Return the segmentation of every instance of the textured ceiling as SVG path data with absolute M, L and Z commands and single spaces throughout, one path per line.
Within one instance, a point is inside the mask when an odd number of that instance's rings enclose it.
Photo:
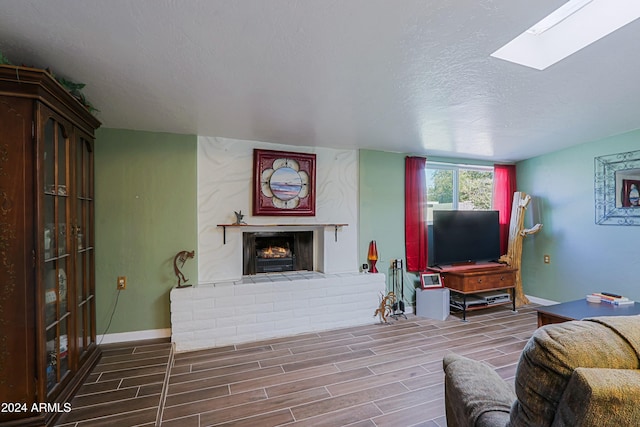
M 0 0 L 0 50 L 15 63 L 50 68 L 61 76 L 86 83 L 85 95 L 101 112 L 97 114 L 105 127 L 206 135 L 298 145 L 375 149 L 420 154 L 511 161 L 520 160 L 569 146 L 640 128 L 640 56 L 638 52 L 640 24 L 638 20 L 542 72 L 490 57 L 490 54 L 562 4 L 563 0 L 238 0 L 102 0 Z

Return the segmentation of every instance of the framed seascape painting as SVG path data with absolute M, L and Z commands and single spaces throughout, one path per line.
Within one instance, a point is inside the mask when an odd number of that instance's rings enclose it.
M 254 149 L 254 164 L 253 215 L 259 216 L 315 216 L 315 169 L 316 155 L 313 154 Z

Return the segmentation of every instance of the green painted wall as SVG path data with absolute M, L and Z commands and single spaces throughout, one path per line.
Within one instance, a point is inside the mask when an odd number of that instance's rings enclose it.
M 523 161 L 517 164 L 518 189 L 534 196 L 525 221 L 527 227 L 539 222 L 543 224 L 542 232 L 525 239 L 523 247 L 523 285 L 526 294 L 561 302 L 582 298 L 588 293 L 605 290 L 623 294 L 635 300 L 640 300 L 640 289 L 638 285 L 640 227 L 636 226 L 608 226 L 595 224 L 594 191 L 594 157 L 640 149 L 640 131 L 634 131 Z M 543 254 L 551 255 L 551 264 L 543 264 Z
M 360 150 L 359 155 L 359 248 L 359 258 L 360 264 L 366 263 L 369 244 L 371 240 L 376 240 L 380 259 L 378 265 L 381 272 L 389 266 L 392 259 L 404 258 L 404 154 L 365 150 Z
M 95 146 L 96 294 L 98 335 L 104 334 L 117 297 L 116 282 L 117 276 L 127 276 L 127 289 L 120 292 L 115 313 L 108 333 L 126 332 L 170 328 L 169 291 L 176 283 L 173 267 L 173 257 L 181 250 L 197 250 L 197 176 L 196 172 L 197 136 L 110 129 L 98 129 Z M 183 271 L 191 283 L 197 283 L 197 252 L 196 259 L 187 262 Z
M 391 260 L 399 258 L 405 259 L 404 234 L 404 162 L 405 154 L 366 150 L 360 150 L 359 155 L 359 252 L 358 257 L 360 265 L 367 263 L 367 254 L 370 241 L 375 239 L 378 250 L 379 260 L 376 266 L 380 272 L 387 275 L 387 286 L 390 291 L 390 272 Z M 405 300 L 408 304 L 413 300 L 414 290 L 405 276 Z

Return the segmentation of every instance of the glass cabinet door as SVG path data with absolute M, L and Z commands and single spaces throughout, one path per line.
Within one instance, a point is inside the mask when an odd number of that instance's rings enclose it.
M 75 267 L 76 301 L 77 305 L 76 316 L 76 330 L 77 346 L 81 359 L 93 341 L 95 335 L 95 326 L 92 322 L 95 310 L 94 287 L 94 235 L 92 226 L 93 222 L 94 207 L 93 202 L 93 149 L 91 141 L 81 135 L 76 142 L 75 149 L 75 180 L 76 208 L 75 228 L 76 262 Z
M 44 313 L 45 342 L 44 349 L 46 388 L 47 394 L 53 391 L 57 384 L 61 383 L 70 369 L 69 354 L 69 336 L 71 325 L 71 316 L 69 304 L 69 291 L 67 275 L 71 266 L 70 237 L 70 200 L 69 196 L 70 172 L 69 168 L 70 154 L 69 126 L 49 114 L 42 128 L 43 157 L 41 162 L 44 185 L 41 208 L 43 227 L 41 244 L 44 254 L 43 284 L 40 288 L 44 293 L 45 308 Z

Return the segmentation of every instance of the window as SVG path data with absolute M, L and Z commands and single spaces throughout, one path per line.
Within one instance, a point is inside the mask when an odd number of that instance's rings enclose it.
M 428 162 L 426 171 L 427 189 L 427 221 L 432 223 L 434 210 L 492 210 L 493 190 L 493 167 L 487 166 L 476 166 L 435 163 Z

